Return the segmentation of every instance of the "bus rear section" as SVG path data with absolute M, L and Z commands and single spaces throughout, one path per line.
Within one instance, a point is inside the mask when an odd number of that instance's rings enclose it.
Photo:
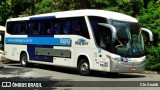
M 5 60 L 4 54 L 5 56 L 4 49 L 4 38 L 5 30 L 6 30 L 4 26 L 0 26 L 0 68 L 3 68 L 2 61 L 3 60 Z

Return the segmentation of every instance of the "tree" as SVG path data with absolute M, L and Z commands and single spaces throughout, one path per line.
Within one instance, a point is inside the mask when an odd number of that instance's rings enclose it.
M 35 14 L 35 3 L 41 2 L 41 0 L 11 0 L 11 3 L 12 9 L 14 13 L 13 17 L 14 16 L 15 17 L 22 16 L 26 16 Z
M 5 25 L 6 20 L 10 17 L 12 16 L 13 12 L 11 8 L 12 8 L 10 5 L 10 3 L 4 0 L 3 0 L 1 1 L 0 2 L 0 13 L 1 11 L 0 16 L 0 23 L 1 25 Z
M 42 1 L 35 4 L 35 14 L 49 13 L 51 12 L 60 11 L 60 8 L 62 3 L 60 3 L 64 0 L 42 0 Z
M 35 14 L 46 13 L 58 11 L 65 11 L 69 10 L 82 9 L 93 8 L 95 3 L 95 0 L 42 0 L 42 1 L 35 4 L 35 10 L 38 12 L 35 12 Z
M 102 3 L 105 3 L 107 7 L 103 8 L 106 10 L 108 10 L 124 13 L 135 17 L 138 13 L 139 14 L 140 11 L 143 6 L 143 0 L 104 0 L 106 1 L 101 0 L 104 2 Z
M 160 34 L 159 32 L 160 30 L 159 25 L 160 27 L 160 14 L 159 16 L 160 10 L 160 2 L 159 2 L 160 0 L 156 1 L 158 0 L 150 0 L 152 1 L 148 2 L 147 7 L 144 7 L 141 11 L 139 15 L 138 17 L 137 15 L 137 17 L 140 22 L 143 28 L 144 27 L 145 27 L 151 30 L 152 32 Z M 159 52 L 160 54 L 160 48 L 158 44 L 158 47 L 154 47 L 151 43 L 151 45 L 148 45 L 147 48 L 148 55 L 147 56 L 146 69 L 151 70 L 160 70 L 160 57 Z

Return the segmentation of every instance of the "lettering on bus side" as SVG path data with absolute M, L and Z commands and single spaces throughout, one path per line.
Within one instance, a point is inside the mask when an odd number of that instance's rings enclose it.
M 75 41 L 75 45 L 88 45 L 88 42 L 84 39 L 77 39 L 79 40 Z
M 67 39 L 61 38 L 60 40 L 60 44 L 67 45 L 71 45 L 71 39 Z

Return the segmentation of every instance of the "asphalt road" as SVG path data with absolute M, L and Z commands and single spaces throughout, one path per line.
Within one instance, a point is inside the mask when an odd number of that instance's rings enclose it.
M 0 88 L 0 90 L 22 90 L 21 86 L 22 87 L 26 87 L 22 89 L 25 90 L 29 90 L 27 89 L 36 90 L 58 90 L 84 90 L 160 90 L 160 75 L 158 74 L 153 74 L 133 73 L 123 73 L 115 75 L 103 73 L 104 72 L 92 72 L 92 74 L 88 76 L 82 76 L 75 70 L 58 67 L 42 65 L 36 65 L 28 67 L 21 67 L 20 64 L 21 63 L 14 62 L 10 63 L 4 64 L 4 68 L 0 69 L 0 87 L 2 87 L 2 83 L 4 88 Z M 11 87 L 13 88 L 4 87 L 6 85 L 3 83 L 1 82 L 11 82 Z M 27 87 L 33 87 L 35 88 L 25 88 Z M 18 86 L 18 83 L 22 84 Z M 36 84 L 34 85 L 29 85 L 31 84 Z M 36 88 L 36 87 L 38 87 L 40 88 Z M 17 88 L 14 87 L 19 87 Z

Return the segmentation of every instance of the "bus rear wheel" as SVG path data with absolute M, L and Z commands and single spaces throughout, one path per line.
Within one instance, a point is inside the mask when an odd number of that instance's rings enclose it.
M 22 53 L 20 57 L 21 66 L 26 67 L 28 65 L 28 61 L 27 54 L 26 53 Z
M 81 59 L 78 65 L 78 69 L 80 74 L 85 76 L 90 74 L 90 69 L 89 62 L 85 59 Z

